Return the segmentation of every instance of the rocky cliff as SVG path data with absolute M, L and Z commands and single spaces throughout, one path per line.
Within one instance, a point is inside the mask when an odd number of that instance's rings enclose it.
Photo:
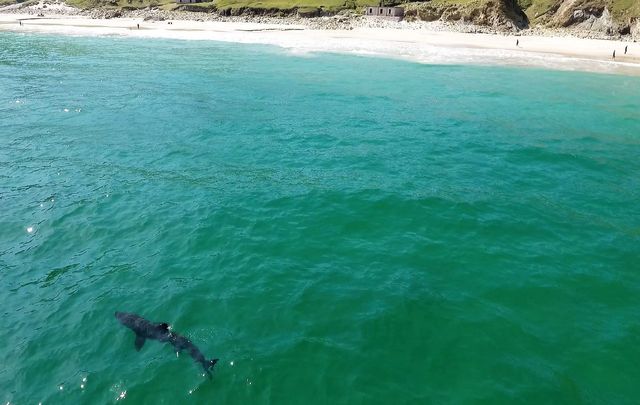
M 405 19 L 409 20 L 436 21 L 452 21 L 469 23 L 480 26 L 485 26 L 500 30 L 517 30 L 526 28 L 528 24 L 527 17 L 515 0 L 432 0 L 425 2 L 415 2 L 404 4 L 405 10 Z
M 640 34 L 640 0 L 518 0 L 520 6 L 527 16 L 531 26 L 541 26 L 549 28 L 567 28 L 616 36 L 617 35 Z
M 605 36 L 631 35 L 640 38 L 640 0 L 432 0 L 421 2 L 411 2 L 405 4 L 407 20 L 442 21 L 455 21 L 466 22 L 481 26 L 485 26 L 500 30 L 518 30 L 530 27 L 540 27 L 556 29 L 566 29 L 570 31 Z

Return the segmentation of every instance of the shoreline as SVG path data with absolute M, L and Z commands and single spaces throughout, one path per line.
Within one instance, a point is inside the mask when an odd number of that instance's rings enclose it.
M 83 36 L 119 36 L 141 38 L 160 38 L 184 40 L 208 40 L 252 44 L 275 45 L 295 54 L 322 53 L 341 53 L 393 58 L 428 64 L 468 64 L 531 67 L 570 71 L 579 71 L 640 76 L 640 43 L 613 40 L 588 39 L 566 36 L 513 35 L 446 31 L 436 23 L 409 23 L 399 24 L 395 27 L 357 27 L 350 29 L 317 29 L 290 21 L 280 23 L 178 20 L 146 21 L 142 18 L 125 18 L 95 19 L 83 16 L 51 15 L 44 17 L 35 17 L 31 14 L 0 13 L 0 31 L 31 33 L 44 33 Z M 612 61 L 611 54 L 616 49 L 616 60 Z M 628 54 L 624 55 L 624 46 L 628 46 Z

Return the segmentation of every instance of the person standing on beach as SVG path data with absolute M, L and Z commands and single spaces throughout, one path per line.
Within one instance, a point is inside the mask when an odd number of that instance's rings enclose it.
M 612 56 L 612 59 L 615 60 L 615 57 L 616 53 L 614 49 Z
M 520 46 L 519 45 L 519 40 L 517 39 L 516 43 L 516 47 Z
M 140 29 L 140 24 L 137 24 L 137 29 Z
M 629 45 L 625 46 L 624 54 L 626 55 L 627 54 L 628 46 Z

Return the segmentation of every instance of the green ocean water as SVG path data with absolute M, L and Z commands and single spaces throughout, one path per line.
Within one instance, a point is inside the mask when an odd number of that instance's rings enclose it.
M 427 65 L 341 55 L 295 56 L 277 48 L 206 42 L 0 34 L 0 403 L 20 404 L 129 403 L 278 404 L 637 404 L 640 398 L 640 78 L 513 68 Z M 173 330 L 188 336 L 207 356 L 221 358 L 210 381 L 185 352 L 177 358 L 170 346 L 151 341 L 136 353 L 133 333 L 115 321 L 115 310 L 134 312 L 147 318 L 172 324 Z

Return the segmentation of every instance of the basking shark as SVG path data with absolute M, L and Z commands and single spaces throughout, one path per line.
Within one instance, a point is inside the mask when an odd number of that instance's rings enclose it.
M 136 334 L 135 341 L 135 347 L 138 352 L 141 349 L 147 339 L 157 340 L 161 342 L 167 342 L 174 346 L 177 353 L 187 350 L 194 361 L 202 365 L 205 372 L 211 377 L 210 369 L 217 363 L 219 359 L 215 359 L 207 360 L 199 349 L 187 338 L 171 331 L 167 323 L 156 323 L 149 321 L 138 315 L 130 313 L 119 312 L 115 312 L 115 316 L 121 324 L 129 328 Z

